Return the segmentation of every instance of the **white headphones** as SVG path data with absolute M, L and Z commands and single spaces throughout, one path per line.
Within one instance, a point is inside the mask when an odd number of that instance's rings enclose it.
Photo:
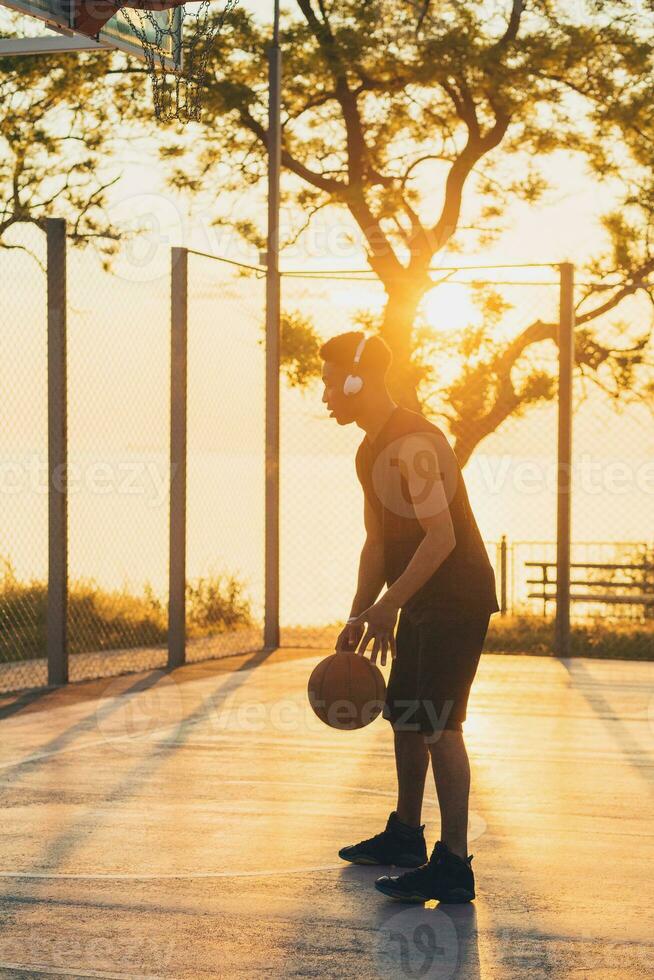
M 364 383 L 363 379 L 356 372 L 363 351 L 368 338 L 364 335 L 357 348 L 353 361 L 354 373 L 349 374 L 344 381 L 343 392 L 346 395 L 354 395 L 358 393 L 362 390 Z

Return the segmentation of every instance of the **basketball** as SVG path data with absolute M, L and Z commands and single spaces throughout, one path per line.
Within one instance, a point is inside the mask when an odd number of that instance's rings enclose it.
M 341 730 L 352 730 L 364 727 L 374 720 L 381 712 L 386 691 L 385 680 L 379 668 L 366 657 L 349 651 L 338 651 L 322 660 L 312 671 L 308 684 L 309 701 L 316 715 L 329 727 Z

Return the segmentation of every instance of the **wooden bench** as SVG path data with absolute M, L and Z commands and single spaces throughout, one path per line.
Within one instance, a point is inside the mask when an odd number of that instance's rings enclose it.
M 570 577 L 570 586 L 580 586 L 586 589 L 600 587 L 606 590 L 602 593 L 586 591 L 570 593 L 570 601 L 626 605 L 640 605 L 646 608 L 654 605 L 654 564 L 645 563 L 634 564 L 583 562 L 570 563 L 571 575 L 574 569 L 592 569 L 600 571 L 637 571 L 643 573 L 643 578 L 636 581 L 618 581 L 608 578 L 591 579 L 587 577 L 582 579 Z M 548 568 L 556 568 L 556 561 L 525 561 L 525 567 L 536 567 L 541 569 L 541 578 L 527 578 L 527 584 L 535 584 L 541 586 L 541 592 L 528 592 L 528 598 L 543 599 L 543 615 L 547 615 L 547 601 L 556 601 L 556 592 L 547 592 L 548 585 L 556 587 L 556 578 L 548 578 Z M 625 594 L 612 591 L 618 589 L 631 589 L 640 590 L 635 594 Z M 647 578 L 649 572 L 651 577 Z

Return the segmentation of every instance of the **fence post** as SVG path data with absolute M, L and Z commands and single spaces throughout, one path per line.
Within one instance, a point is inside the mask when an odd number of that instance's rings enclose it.
M 566 262 L 560 265 L 560 314 L 558 336 L 559 358 L 558 409 L 557 519 L 557 567 L 555 641 L 555 652 L 560 657 L 570 656 L 570 562 L 571 528 L 572 458 L 572 395 L 573 385 L 575 312 L 574 307 L 574 265 Z
M 506 535 L 502 535 L 500 543 L 500 616 L 505 617 L 507 610 L 507 542 Z
M 185 646 L 186 634 L 185 600 L 186 584 L 186 505 L 187 409 L 187 329 L 188 307 L 188 252 L 186 248 L 171 248 L 171 344 L 170 471 L 169 574 L 168 652 L 168 667 L 173 668 L 184 664 L 186 656 Z
M 275 21 L 273 39 L 269 54 L 268 181 L 268 209 L 266 301 L 266 397 L 265 494 L 265 581 L 264 648 L 271 649 L 278 647 L 280 642 L 279 609 L 280 589 L 279 548 L 280 454 L 280 401 L 279 382 L 280 360 L 280 285 L 279 262 L 279 218 L 281 151 L 281 53 L 279 45 L 279 1 L 275 0 Z
M 68 600 L 67 505 L 67 366 L 66 343 L 67 339 L 66 260 L 66 220 L 53 218 L 46 220 L 47 259 L 47 362 L 48 390 L 48 575 L 46 629 L 46 642 L 49 685 L 60 685 L 68 682 L 67 611 Z

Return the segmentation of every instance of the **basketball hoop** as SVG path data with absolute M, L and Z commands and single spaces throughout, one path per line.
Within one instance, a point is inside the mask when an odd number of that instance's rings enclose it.
M 202 99 L 207 80 L 209 59 L 213 44 L 220 33 L 226 18 L 237 4 L 239 0 L 220 0 L 214 3 L 209 0 L 191 0 L 187 7 L 182 0 L 75 0 L 75 27 L 77 31 L 96 37 L 99 31 L 110 18 L 120 12 L 121 24 L 138 39 L 152 84 L 155 116 L 161 121 L 197 121 L 201 118 Z
M 152 84 L 155 116 L 161 121 L 197 121 L 201 118 L 202 100 L 207 81 L 209 59 L 213 44 L 220 33 L 227 16 L 239 0 L 226 0 L 221 10 L 218 4 L 206 0 L 201 0 L 188 6 L 174 4 L 173 15 L 167 22 L 157 18 L 155 10 L 124 7 L 123 13 L 132 30 L 141 43 Z M 161 54 L 168 40 L 175 71 L 171 72 Z

